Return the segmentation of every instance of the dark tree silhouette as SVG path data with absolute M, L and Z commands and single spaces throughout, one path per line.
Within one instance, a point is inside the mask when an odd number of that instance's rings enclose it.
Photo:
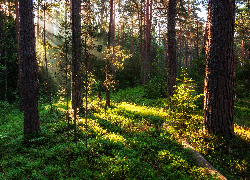
M 24 134 L 28 135 L 32 133 L 40 132 L 40 127 L 38 107 L 38 91 L 37 74 L 38 64 L 37 66 L 35 47 L 35 35 L 33 7 L 33 0 L 19 0 L 20 26 L 20 46 L 19 44 L 20 52 L 20 58 L 21 76 L 21 80 L 20 84 L 21 88 L 24 114 Z
M 176 33 L 175 29 L 176 21 L 175 19 L 176 15 L 176 1 L 174 0 L 169 0 L 169 8 L 167 16 L 168 18 L 168 23 L 167 42 L 167 70 L 168 74 L 167 83 L 167 97 L 168 101 L 170 101 L 170 97 L 173 96 L 174 91 L 174 87 L 176 84 L 176 74 L 177 70 L 176 53 Z
M 235 8 L 235 0 L 229 0 L 226 1 L 222 0 L 210 0 L 209 3 L 208 19 L 207 30 L 206 53 L 207 54 L 206 65 L 205 83 L 204 90 L 205 97 L 204 104 L 204 123 L 209 133 L 214 134 L 219 134 L 223 136 L 227 136 L 231 137 L 234 136 L 234 94 L 233 90 L 234 68 L 234 30 Z

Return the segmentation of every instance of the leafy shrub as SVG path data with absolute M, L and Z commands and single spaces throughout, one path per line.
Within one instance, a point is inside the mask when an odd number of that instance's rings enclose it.
M 160 97 L 166 97 L 166 92 L 167 94 L 166 89 L 167 89 L 166 84 L 166 80 L 163 78 L 161 78 L 156 76 L 152 78 L 151 79 L 148 83 L 148 84 L 144 86 L 146 97 L 149 98 L 156 99 Z
M 176 80 L 180 82 L 180 84 L 175 86 L 176 87 L 175 94 L 171 97 L 171 101 L 169 105 L 170 111 L 171 116 L 172 115 L 174 127 L 175 126 L 179 129 L 184 129 L 188 128 L 189 129 L 195 127 L 198 123 L 198 119 L 194 118 L 196 116 L 192 116 L 194 115 L 197 108 L 197 106 L 195 103 L 198 99 L 199 98 L 203 96 L 203 94 L 195 95 L 194 94 L 195 91 L 194 88 L 193 80 L 187 77 L 188 74 L 184 71 L 182 76 L 181 74 L 182 79 L 178 79 Z

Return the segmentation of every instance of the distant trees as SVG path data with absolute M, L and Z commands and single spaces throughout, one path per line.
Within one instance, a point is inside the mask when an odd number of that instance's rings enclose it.
M 20 58 L 21 76 L 20 87 L 22 95 L 23 106 L 24 114 L 24 134 L 28 135 L 32 133 L 40 132 L 40 127 L 38 107 L 38 94 L 37 71 L 38 67 L 37 65 L 35 47 L 35 35 L 33 7 L 33 0 L 19 0 L 20 26 L 20 46 L 19 44 L 20 52 Z
M 234 70 L 234 29 L 235 7 L 235 0 L 230 0 L 226 1 L 222 0 L 209 0 L 208 20 L 207 38 L 206 45 L 206 52 L 207 56 L 206 63 L 206 69 L 204 91 L 205 96 L 204 105 L 204 123 L 209 133 L 213 134 L 217 134 L 230 137 L 234 136 L 234 94 L 233 90 Z

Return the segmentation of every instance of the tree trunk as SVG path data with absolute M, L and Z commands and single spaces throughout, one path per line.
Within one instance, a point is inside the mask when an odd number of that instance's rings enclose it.
M 148 1 L 150 0 L 147 0 L 146 3 L 146 56 L 144 66 L 145 64 L 144 73 L 144 84 L 147 84 L 149 82 L 150 78 L 151 61 L 151 17 L 152 11 L 151 2 Z
M 113 48 L 114 44 L 114 13 L 113 9 L 114 5 L 113 4 L 113 0 L 110 0 L 110 20 L 109 24 L 108 41 L 108 45 L 107 49 L 108 48 L 110 53 L 112 53 L 111 48 Z M 110 86 L 109 88 L 108 84 L 111 79 L 110 78 L 110 67 L 112 62 L 110 62 L 109 58 L 107 58 L 106 63 L 106 84 L 107 82 L 106 89 L 106 107 L 109 106 L 110 106 Z
M 231 137 L 234 136 L 234 94 L 233 90 L 234 70 L 234 29 L 235 7 L 235 0 L 229 0 L 226 2 L 223 0 L 209 0 L 208 23 L 208 37 L 206 43 L 206 52 L 207 56 L 206 63 L 206 69 L 204 91 L 205 96 L 204 103 L 204 125 L 208 132 L 208 133 Z
M 81 72 L 81 18 L 80 14 L 81 8 L 81 1 L 79 0 L 71 0 L 71 6 L 72 26 L 72 93 L 72 107 L 74 110 L 74 142 L 77 143 L 76 131 L 77 129 L 76 121 L 77 115 L 77 108 L 81 107 L 83 103 L 82 98 L 82 94 L 81 87 L 82 89 Z
M 44 6 L 44 12 L 43 16 L 44 24 L 44 32 L 43 36 L 44 35 L 43 39 L 44 47 L 44 55 L 46 70 L 46 82 L 45 80 L 46 86 L 47 94 L 49 98 L 50 104 L 50 111 L 53 112 L 52 101 L 51 95 L 51 91 L 49 79 L 48 64 L 47 59 L 47 55 L 46 40 L 46 19 L 45 21 L 46 16 L 45 18 L 46 12 L 47 4 L 45 1 Z
M 243 32 L 243 37 L 242 41 L 241 50 L 242 56 L 241 61 L 240 65 L 241 63 L 241 70 L 243 70 L 244 63 L 245 59 L 245 54 L 244 41 L 244 34 Z
M 73 108 L 77 108 L 81 107 L 83 103 L 82 98 L 82 93 L 81 89 L 82 85 L 80 67 L 81 69 L 81 18 L 80 14 L 81 6 L 80 0 L 71 0 L 71 5 L 72 25 L 72 106 Z
M 39 33 L 40 25 L 39 27 L 40 23 L 39 21 L 40 19 L 40 8 L 39 10 L 40 6 L 40 0 L 37 1 L 38 5 L 38 7 L 37 14 L 38 12 L 37 19 L 37 38 L 39 38 Z
M 8 84 L 7 69 L 7 46 L 6 42 L 7 38 L 6 40 L 7 34 L 7 25 L 6 21 L 8 20 L 6 20 L 7 14 L 5 9 L 4 18 L 4 34 L 3 32 L 4 38 L 3 37 L 4 41 L 4 71 L 5 83 L 5 87 L 4 98 L 5 96 L 4 100 L 5 99 L 4 111 L 5 113 L 7 109 L 5 108 L 7 108 L 8 98 L 7 100 Z
M 33 15 L 33 4 L 32 0 L 19 0 L 20 20 L 20 49 L 21 75 L 21 88 L 23 88 L 23 95 L 24 117 L 24 134 L 28 135 L 32 133 L 40 132 L 40 127 L 38 107 L 38 91 L 37 74 L 38 64 L 37 66 L 35 47 L 35 31 Z
M 197 66 L 197 81 L 199 78 L 199 20 L 197 16 L 197 23 L 196 36 L 197 34 L 196 41 L 196 52 Z
M 139 24 L 140 34 L 140 57 L 141 73 L 141 82 L 143 85 L 143 81 L 144 67 L 144 61 L 143 46 L 143 28 L 142 26 L 143 22 L 142 24 L 143 20 L 143 11 L 142 7 L 143 5 L 141 0 L 140 14 L 138 10 L 138 13 Z
M 176 84 L 176 61 L 176 35 L 175 26 L 176 22 L 175 18 L 176 14 L 176 1 L 174 0 L 169 0 L 169 8 L 167 16 L 168 18 L 168 23 L 167 42 L 168 47 L 167 66 L 167 70 L 168 74 L 167 81 L 167 97 L 168 101 L 170 101 L 170 97 L 173 96 L 174 92 L 174 87 Z
M 23 110 L 23 97 L 22 99 L 23 95 L 22 93 L 23 91 L 21 85 L 21 75 L 20 58 L 20 50 L 19 46 L 20 42 L 20 22 L 19 9 L 19 5 L 18 0 L 15 0 L 15 8 L 16 18 L 16 22 L 17 38 L 17 44 L 18 60 L 18 79 L 17 88 L 19 88 L 20 94 L 19 93 L 20 97 L 20 106 L 19 106 L 21 113 Z

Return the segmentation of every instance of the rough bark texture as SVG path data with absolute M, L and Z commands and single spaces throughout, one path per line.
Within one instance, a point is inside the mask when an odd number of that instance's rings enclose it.
M 81 89 L 82 85 L 80 69 L 81 67 L 81 15 L 80 17 L 81 5 L 80 0 L 71 0 L 71 5 L 72 25 L 72 106 L 73 108 L 77 108 L 81 107 L 83 102 L 82 99 L 82 93 Z
M 32 0 L 19 0 L 20 23 L 20 48 L 21 82 L 21 86 L 23 90 L 24 126 L 24 132 L 26 135 L 40 131 L 39 115 L 38 108 L 38 94 L 37 71 L 37 67 L 38 67 L 36 59 L 35 44 L 35 32 L 34 23 L 33 4 Z
M 172 87 L 176 85 L 176 70 L 177 72 L 176 63 L 176 33 L 175 28 L 176 22 L 175 18 L 176 14 L 176 1 L 174 0 L 169 0 L 169 8 L 167 16 L 168 18 L 168 23 L 167 42 L 168 51 L 167 54 L 167 70 L 168 74 L 167 81 L 167 97 L 168 101 L 170 101 L 170 97 L 173 96 L 174 92 L 174 87 Z
M 234 34 L 235 0 L 229 0 L 225 1 L 223 0 L 210 0 L 209 5 L 207 33 L 206 50 L 207 57 L 206 62 L 206 68 L 205 81 L 204 92 L 205 96 L 204 103 L 204 124 L 209 133 L 213 134 L 217 134 L 230 137 L 234 136 L 234 94 L 233 90 L 234 68 Z

